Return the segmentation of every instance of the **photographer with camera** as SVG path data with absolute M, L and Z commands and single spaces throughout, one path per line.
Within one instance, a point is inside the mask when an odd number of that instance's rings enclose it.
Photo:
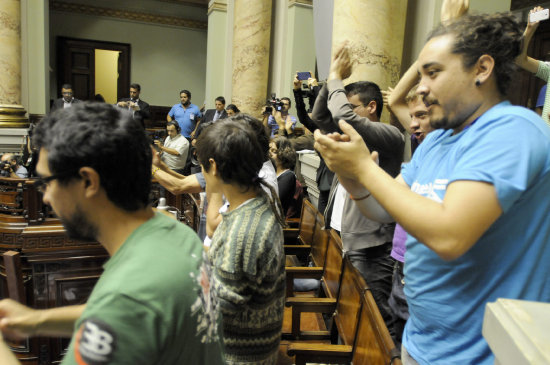
M 2 167 L 1 172 L 1 176 L 7 177 L 18 178 L 28 178 L 28 171 L 24 166 L 20 165 L 16 157 L 13 154 L 9 153 L 3 155 L 1 159 L 1 165 Z
M 266 128 L 270 129 L 270 137 L 272 138 L 276 136 L 280 129 L 285 131 L 287 135 L 292 135 L 297 121 L 296 118 L 288 113 L 291 106 L 291 101 L 287 96 L 280 99 L 276 98 L 275 94 L 273 94 L 270 100 L 267 101 L 267 105 L 262 110 L 263 117 L 262 122 Z

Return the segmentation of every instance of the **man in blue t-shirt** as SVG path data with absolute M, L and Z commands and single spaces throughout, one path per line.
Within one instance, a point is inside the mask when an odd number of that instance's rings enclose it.
M 188 90 L 180 90 L 180 103 L 173 106 L 167 116 L 167 121 L 169 122 L 175 119 L 178 123 L 181 129 L 181 134 L 191 142 L 191 135 L 195 129 L 198 121 L 201 117 L 201 113 L 198 106 L 191 103 L 191 92 Z
M 550 176 L 550 130 L 535 113 L 506 101 L 506 90 L 510 83 L 514 60 L 520 52 L 521 30 L 513 17 L 500 14 L 467 16 L 448 24 L 441 25 L 432 32 L 417 61 L 420 80 L 416 93 L 421 95 L 428 110 L 431 125 L 438 130 L 430 133 L 416 151 L 410 163 L 402 168 L 402 173 L 394 180 L 378 166 L 359 135 L 344 121 L 339 122 L 345 135 L 315 133 L 317 149 L 345 187 L 353 196 L 367 197 L 357 202 L 363 213 L 378 220 L 389 214 L 409 233 L 405 258 L 405 288 L 410 314 L 403 336 L 402 362 L 426 364 L 493 364 L 494 358 L 481 332 L 486 303 L 502 298 L 550 302 L 550 224 L 548 219 Z

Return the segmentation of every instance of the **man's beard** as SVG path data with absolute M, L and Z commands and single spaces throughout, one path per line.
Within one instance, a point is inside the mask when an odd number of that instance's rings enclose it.
M 82 210 L 77 206 L 74 213 L 70 218 L 59 217 L 66 231 L 69 238 L 82 241 L 96 241 L 97 239 L 98 231 L 97 227 L 87 220 Z
M 449 120 L 449 118 L 445 116 L 442 117 L 438 119 L 434 119 L 433 117 L 430 117 L 430 125 L 435 129 L 443 129 L 447 130 L 450 129 L 454 129 L 458 127 L 464 123 L 464 121 L 456 120 L 458 119 L 453 120 Z
M 184 103 L 181 103 L 182 105 L 186 107 L 190 105 L 190 101 L 188 101 Z

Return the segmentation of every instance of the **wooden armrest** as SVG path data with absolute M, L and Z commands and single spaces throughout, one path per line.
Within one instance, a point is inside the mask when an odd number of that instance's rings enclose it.
M 291 228 L 298 228 L 300 224 L 300 218 L 288 218 L 290 219 L 286 219 L 286 224 Z
M 294 294 L 294 278 L 302 278 L 321 279 L 324 271 L 322 267 L 310 267 L 290 266 L 285 267 L 286 277 L 286 297 L 292 297 Z
M 351 361 L 353 347 L 346 345 L 336 345 L 312 343 L 293 342 L 289 344 L 287 351 L 288 356 L 296 356 L 296 363 L 299 364 L 299 359 L 303 359 L 309 362 L 336 363 L 348 362 Z
M 298 237 L 299 232 L 299 228 L 284 228 L 283 231 L 284 237 L 294 238 Z
M 324 313 L 328 313 L 330 314 L 334 312 L 337 304 L 336 299 L 332 298 L 303 297 L 288 297 L 285 302 L 285 306 L 292 307 L 293 311 L 302 312 Z
M 291 266 L 293 267 L 285 267 L 285 272 L 286 270 L 287 278 L 292 275 L 292 278 L 305 278 L 320 279 L 324 271 L 323 267 L 297 267 Z
M 299 245 L 293 245 L 285 244 L 284 247 L 285 255 L 308 255 L 311 250 L 311 246 L 309 245 L 303 245 L 297 244 Z

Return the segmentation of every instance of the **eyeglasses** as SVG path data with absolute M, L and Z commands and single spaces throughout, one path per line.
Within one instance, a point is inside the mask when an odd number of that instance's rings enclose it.
M 73 172 L 65 172 L 63 173 L 57 174 L 46 177 L 42 177 L 38 178 L 35 184 L 35 188 L 41 193 L 44 193 L 50 182 L 57 179 L 69 177 L 75 175 L 75 173 Z
M 73 95 L 73 93 L 71 92 L 62 92 L 62 95 Z
M 351 104 L 352 108 L 352 110 L 354 110 L 365 105 L 362 104 L 359 104 L 357 105 Z

